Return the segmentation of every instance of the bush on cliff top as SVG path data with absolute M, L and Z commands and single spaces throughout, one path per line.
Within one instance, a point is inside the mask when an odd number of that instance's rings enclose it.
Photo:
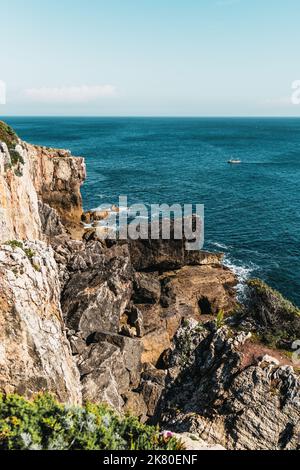
M 292 316 L 300 317 L 300 309 L 295 306 L 294 304 L 284 297 L 277 291 L 269 286 L 265 283 L 259 279 L 250 279 L 247 284 L 249 288 L 256 292 L 260 297 L 261 301 L 262 301 L 274 304 L 274 310 L 279 310 Z
M 0 142 L 5 142 L 7 146 L 9 149 L 14 146 L 17 142 L 18 138 L 16 134 L 12 128 L 4 122 L 0 120 Z
M 0 450 L 7 450 L 143 450 L 159 449 L 166 450 L 181 449 L 181 443 L 172 437 L 166 437 L 158 432 L 157 428 L 141 424 L 138 419 L 131 416 L 122 417 L 118 415 L 106 405 L 87 404 L 83 407 L 59 404 L 50 394 L 37 395 L 33 401 L 29 401 L 17 395 L 0 395 Z
M 299 338 L 300 332 L 300 310 L 288 300 L 283 297 L 280 293 L 270 287 L 262 281 L 258 279 L 254 279 L 247 281 L 248 288 L 246 306 L 247 318 L 254 318 L 256 325 L 256 332 L 261 341 L 270 347 L 290 350 L 293 342 Z

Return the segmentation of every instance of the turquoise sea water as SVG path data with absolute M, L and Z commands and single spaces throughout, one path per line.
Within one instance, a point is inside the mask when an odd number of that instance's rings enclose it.
M 227 264 L 235 267 L 241 277 L 259 276 L 300 306 L 300 119 L 234 118 L 22 118 L 6 118 L 16 130 L 20 137 L 32 143 L 70 149 L 74 155 L 85 156 L 89 176 L 82 190 L 85 209 L 94 208 L 103 203 L 117 203 L 120 194 L 128 196 L 129 202 L 158 203 L 203 203 L 205 207 L 205 248 L 225 251 Z M 230 165 L 226 162 L 231 158 L 243 160 L 241 165 Z

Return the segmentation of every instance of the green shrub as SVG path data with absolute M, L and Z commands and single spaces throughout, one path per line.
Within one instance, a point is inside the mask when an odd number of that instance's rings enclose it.
M 10 149 L 11 162 L 12 166 L 15 166 L 19 164 L 24 165 L 24 163 L 25 163 L 23 158 L 18 151 L 14 150 L 15 149 Z
M 259 279 L 250 279 L 247 283 L 248 287 L 254 291 L 260 296 L 262 300 L 266 300 L 270 303 L 271 301 L 276 309 L 280 308 L 280 310 L 285 311 L 292 316 L 300 316 L 300 309 L 278 292 Z
M 37 266 L 33 261 L 33 259 L 36 253 L 30 248 L 25 247 L 22 241 L 15 240 L 12 240 L 5 242 L 5 245 L 9 245 L 10 246 L 14 249 L 16 248 L 20 248 L 25 254 L 30 261 L 32 265 L 36 271 L 41 271 L 40 266 Z
M 217 315 L 215 321 L 215 323 L 218 329 L 222 327 L 224 324 L 224 311 L 222 310 L 220 310 Z
M 64 405 L 57 402 L 51 394 L 37 395 L 33 401 L 29 401 L 17 395 L 0 395 L 0 450 L 7 450 L 93 450 L 177 450 L 182 448 L 182 444 L 172 436 L 165 436 L 159 432 L 158 428 L 142 424 L 134 417 L 128 415 L 121 417 L 106 405 L 87 404 L 83 407 Z
M 7 146 L 9 149 L 14 146 L 15 146 L 18 140 L 18 138 L 16 134 L 12 128 L 4 122 L 0 120 L 0 140 L 1 142 L 5 142 Z
M 16 240 L 11 240 L 6 242 L 5 241 L 5 245 L 9 245 L 10 246 L 14 249 L 15 248 L 19 248 L 23 250 L 23 242 Z

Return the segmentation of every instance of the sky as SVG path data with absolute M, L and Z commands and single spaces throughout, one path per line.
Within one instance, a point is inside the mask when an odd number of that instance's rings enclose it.
M 299 0 L 45 0 L 11 0 L 1 3 L 1 34 L 0 81 L 6 83 L 6 104 L 0 104 L 0 115 L 4 115 L 153 116 L 300 116 L 300 106 L 291 102 L 293 81 L 300 80 L 300 4 Z

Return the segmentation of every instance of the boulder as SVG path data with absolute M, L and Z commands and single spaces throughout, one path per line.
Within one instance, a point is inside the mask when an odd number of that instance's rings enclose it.
M 88 401 L 96 403 L 102 402 L 106 402 L 120 412 L 124 404 L 124 401 L 121 395 L 126 393 L 129 389 L 129 374 L 124 364 L 121 350 L 116 346 L 107 342 L 100 342 L 102 343 L 92 344 L 79 359 L 78 364 L 79 370 L 81 375 L 82 393 L 84 401 Z
M 56 210 L 52 208 L 47 204 L 40 201 L 38 202 L 40 221 L 41 219 L 42 232 L 49 238 L 57 236 L 65 233 L 65 229 L 61 222 L 61 220 Z
M 212 253 L 204 251 L 187 251 L 185 248 L 185 240 L 161 240 L 150 240 L 128 240 L 128 244 L 133 267 L 138 271 L 152 270 L 159 271 L 167 271 L 177 269 L 187 265 L 221 265 L 223 254 L 217 253 Z
M 117 333 L 119 330 L 121 317 L 130 299 L 132 286 L 131 277 L 131 266 L 128 258 L 124 257 L 119 257 L 108 259 L 104 255 L 96 254 L 95 263 L 86 270 L 79 270 L 74 272 L 71 276 L 63 291 L 61 302 L 66 324 L 68 328 L 80 331 L 85 338 L 96 331 L 109 331 Z
M 116 346 L 119 348 L 121 353 L 122 353 L 124 365 L 129 374 L 130 380 L 130 385 L 134 388 L 138 386 L 140 379 L 141 369 L 141 361 L 142 345 L 139 340 L 130 338 L 122 335 L 116 334 L 109 332 L 96 332 L 88 338 L 88 342 L 94 343 L 98 343 L 107 342 Z
M 133 295 L 132 299 L 134 303 L 139 304 L 154 304 L 160 301 L 161 289 L 160 282 L 157 274 L 153 273 L 135 273 L 133 285 Z

